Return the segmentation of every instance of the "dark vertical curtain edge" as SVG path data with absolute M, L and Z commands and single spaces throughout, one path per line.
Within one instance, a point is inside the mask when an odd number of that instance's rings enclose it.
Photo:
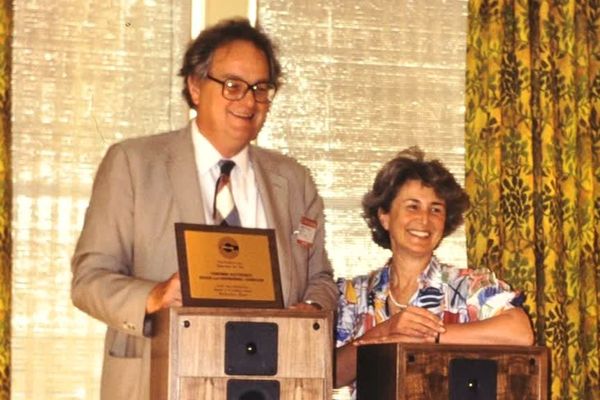
M 545 245 L 542 222 L 543 218 L 543 205 L 541 196 L 543 184 L 541 178 L 541 172 L 534 168 L 534 197 L 533 201 L 535 246 L 535 273 L 536 287 L 535 298 L 536 309 L 535 313 L 537 318 L 535 322 L 536 342 L 541 345 L 545 344 L 545 334 L 544 291 L 540 289 L 545 288 L 544 269 L 544 262 L 543 249 Z M 539 71 L 539 30 L 539 10 L 540 6 L 539 1 L 531 1 L 529 4 L 529 30 L 531 58 L 534 65 L 532 65 L 532 83 L 531 98 L 532 122 L 532 143 L 533 149 L 532 153 L 534 166 L 540 166 L 542 162 L 541 158 L 542 150 L 542 141 L 540 129 L 538 122 L 540 104 L 539 93 L 540 88 Z
M 0 65 L 2 69 L 0 79 L 0 104 L 1 108 L 0 125 L 0 236 L 0 348 L 0 399 L 10 399 L 10 372 L 11 356 L 10 352 L 11 328 L 11 200 L 12 194 L 10 160 L 11 128 L 11 55 L 13 18 L 12 1 L 3 0 L 0 11 Z

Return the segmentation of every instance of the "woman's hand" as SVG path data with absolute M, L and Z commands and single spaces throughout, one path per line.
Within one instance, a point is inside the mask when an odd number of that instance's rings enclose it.
M 356 378 L 357 346 L 361 345 L 394 342 L 431 343 L 435 342 L 437 335 L 446 331 L 439 317 L 426 309 L 412 306 L 408 306 L 407 308 L 369 330 L 360 338 L 336 349 L 336 367 L 335 387 L 341 387 L 352 383 Z
M 408 342 L 433 343 L 438 335 L 445 332 L 444 324 L 439 317 L 426 309 L 409 305 L 406 309 L 394 315 L 388 320 L 376 326 L 352 344 L 359 345 L 389 342 Z

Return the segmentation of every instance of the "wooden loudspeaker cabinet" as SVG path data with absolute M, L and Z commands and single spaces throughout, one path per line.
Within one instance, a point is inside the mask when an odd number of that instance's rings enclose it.
M 288 399 L 301 400 L 328 399 L 332 398 L 333 314 L 325 311 L 305 312 L 291 310 L 182 307 L 163 310 L 156 314 L 151 352 L 151 400 L 189 400 Z
M 547 400 L 548 356 L 546 347 L 528 346 L 510 346 L 415 344 L 386 343 L 382 344 L 361 346 L 358 350 L 357 375 L 357 399 L 400 400 L 472 400 L 500 399 L 505 400 Z

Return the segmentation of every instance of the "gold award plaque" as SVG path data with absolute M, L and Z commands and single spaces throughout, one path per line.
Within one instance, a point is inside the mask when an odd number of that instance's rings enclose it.
M 175 223 L 181 283 L 182 282 L 182 302 L 184 306 L 235 306 L 283 308 L 274 233 L 273 229 L 261 229 Z

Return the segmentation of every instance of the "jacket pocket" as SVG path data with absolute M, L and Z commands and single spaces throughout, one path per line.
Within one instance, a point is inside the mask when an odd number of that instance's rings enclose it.
M 118 358 L 141 358 L 143 354 L 144 344 L 147 339 L 145 338 L 131 335 L 118 331 L 109 331 L 107 339 L 107 356 Z
M 102 375 L 101 396 L 101 400 L 136 400 L 141 398 L 142 394 L 141 382 L 142 366 L 142 357 L 117 357 L 107 354 L 105 358 Z

